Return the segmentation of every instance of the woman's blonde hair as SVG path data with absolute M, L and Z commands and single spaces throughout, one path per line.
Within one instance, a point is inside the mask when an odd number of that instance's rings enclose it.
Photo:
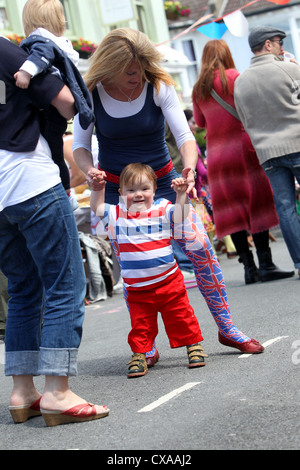
M 208 100 L 213 86 L 215 71 L 218 70 L 219 72 L 223 90 L 225 94 L 233 94 L 233 90 L 229 89 L 227 77 L 225 71 L 227 69 L 235 69 L 235 65 L 232 56 L 231 52 L 227 44 L 224 40 L 211 40 L 206 43 L 203 50 L 202 57 L 201 72 L 199 77 L 194 86 L 192 96 L 193 100 Z
M 56 36 L 62 36 L 65 29 L 65 19 L 64 10 L 62 4 L 59 0 L 27 0 L 23 10 L 22 18 L 25 35 L 27 36 L 39 27 L 46 29 Z
M 131 163 L 124 167 L 120 175 L 120 189 L 124 186 L 130 185 L 136 181 L 141 181 L 144 175 L 152 184 L 155 191 L 157 187 L 157 178 L 155 173 L 153 169 L 148 165 L 138 162 L 136 163 Z
M 118 77 L 127 70 L 133 61 L 137 62 L 140 68 L 142 78 L 151 83 L 159 93 L 160 81 L 164 82 L 168 85 L 175 85 L 175 83 L 169 74 L 163 68 L 160 64 L 162 61 L 162 56 L 154 45 L 145 34 L 139 31 L 128 28 L 121 28 L 113 30 L 107 34 L 97 48 L 92 57 L 89 69 L 84 78 L 89 91 L 93 90 L 99 82 L 109 85 L 113 84 Z

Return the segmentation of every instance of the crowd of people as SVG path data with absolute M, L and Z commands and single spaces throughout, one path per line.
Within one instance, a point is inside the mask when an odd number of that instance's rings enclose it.
M 285 32 L 276 28 L 266 26 L 253 29 L 249 36 L 249 45 L 254 55 L 248 69 L 238 78 L 235 88 L 235 104 L 242 123 L 249 135 L 257 154 L 258 159 L 270 181 L 283 236 L 295 267 L 300 277 L 300 218 L 297 211 L 295 181 L 300 182 L 300 139 L 297 131 L 300 114 L 299 105 L 299 90 L 300 68 L 294 59 L 281 61 L 284 50 L 284 44 Z M 266 252 L 266 262 L 271 255 Z M 263 105 L 260 96 L 267 105 Z
M 200 76 L 193 89 L 193 102 L 194 118 L 199 127 L 206 127 L 207 157 L 207 170 L 217 236 L 221 238 L 226 235 L 230 234 L 240 259 L 245 269 L 245 281 L 247 285 L 260 280 L 264 282 L 294 276 L 294 271 L 283 271 L 275 266 L 271 257 L 269 243 L 269 229 L 279 224 L 273 196 L 269 181 L 258 161 L 256 154 L 249 137 L 238 118 L 228 110 L 228 105 L 234 110 L 234 84 L 239 75 L 236 69 L 229 47 L 224 40 L 213 40 L 207 42 L 203 51 Z M 257 269 L 247 238 L 248 233 L 252 234 L 259 261 L 259 269 Z
M 125 298 L 132 326 L 128 339 L 132 354 L 127 373 L 129 378 L 144 376 L 160 357 L 155 340 L 158 332 L 157 315 L 161 311 L 171 348 L 186 346 L 189 368 L 205 366 L 205 355 L 201 343 L 203 336 L 193 309 L 188 300 L 182 274 L 175 259 L 172 247 L 174 242 L 189 260 L 199 289 L 217 326 L 219 343 L 254 355 L 265 350 L 261 344 L 238 329 L 233 322 L 221 267 L 197 207 L 197 201 L 204 202 L 203 181 L 196 185 L 196 167 L 200 172 L 203 165 L 194 135 L 175 91 L 175 83 L 163 67 L 161 54 L 144 33 L 128 28 L 115 29 L 106 35 L 94 53 L 83 82 L 74 71 L 71 58 L 65 56 L 63 71 L 55 60 L 64 41 L 62 27 L 63 10 L 60 0 L 27 0 L 23 16 L 31 50 L 20 48 L 4 38 L 0 38 L 1 61 L 0 78 L 6 84 L 6 104 L 0 107 L 0 274 L 7 280 L 8 310 L 5 314 L 5 374 L 14 378 L 9 410 L 16 424 L 41 414 L 48 426 L 98 419 L 108 416 L 110 410 L 104 405 L 93 405 L 69 389 L 69 377 L 77 374 L 77 359 L 84 319 L 86 283 L 77 228 L 72 207 L 61 178 L 61 157 L 63 125 L 57 129 L 59 146 L 51 145 L 53 135 L 41 123 L 40 109 L 50 110 L 49 121 L 59 113 L 62 123 L 75 116 L 73 147 L 74 160 L 91 188 L 91 207 L 106 230 L 120 266 Z M 207 131 L 207 169 L 202 174 L 206 177 L 212 205 L 211 221 L 219 238 L 230 236 L 245 270 L 245 282 L 269 281 L 294 276 L 294 271 L 283 271 L 273 263 L 269 245 L 269 229 L 279 223 L 296 269 L 300 270 L 300 219 L 296 212 L 295 177 L 300 184 L 298 139 L 296 129 L 300 102 L 294 93 L 292 107 L 292 84 L 300 78 L 299 65 L 281 61 L 283 31 L 262 27 L 251 32 L 248 40 L 255 56 L 248 70 L 240 75 L 236 71 L 229 48 L 223 40 L 209 41 L 204 48 L 200 75 L 193 91 L 193 114 L 196 124 Z M 179 149 L 182 166 L 179 176 L 173 165 L 165 137 L 166 121 Z M 98 143 L 98 165 L 94 165 L 91 142 L 95 130 Z M 248 245 L 248 233 L 253 237 L 259 264 L 257 268 Z M 46 376 L 43 393 L 37 390 L 33 381 L 36 375 Z M 260 79 L 267 69 L 274 90 L 270 96 L 270 82 Z M 41 69 L 39 53 L 46 59 Z M 62 40 L 52 42 L 51 34 Z M 77 95 L 78 86 L 84 92 Z

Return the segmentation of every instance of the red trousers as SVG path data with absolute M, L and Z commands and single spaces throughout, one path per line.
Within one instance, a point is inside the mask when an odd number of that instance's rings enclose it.
M 155 339 L 158 333 L 158 324 L 157 322 L 158 312 L 161 313 L 166 332 L 168 336 L 171 348 L 186 346 L 197 343 L 203 340 L 198 321 L 190 304 L 182 274 L 178 269 L 178 274 L 171 280 L 161 285 L 148 289 L 127 290 L 128 296 L 127 300 L 130 313 L 132 328 L 128 336 L 128 342 L 131 348 L 134 353 L 144 353 L 151 350 Z

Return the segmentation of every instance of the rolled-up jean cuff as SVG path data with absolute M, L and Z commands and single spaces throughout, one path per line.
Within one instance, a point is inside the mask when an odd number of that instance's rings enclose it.
M 41 348 L 40 351 L 20 351 L 6 352 L 5 357 L 5 376 L 18 375 L 43 375 L 66 376 L 77 376 L 77 365 L 78 349 L 55 349 Z
M 39 351 L 15 351 L 11 352 L 6 352 L 5 357 L 5 376 L 18 375 L 34 375 L 32 376 L 38 375 L 39 355 Z
M 78 349 L 58 349 L 46 348 L 40 347 L 40 356 L 38 372 L 41 375 L 66 376 L 77 376 L 77 363 Z

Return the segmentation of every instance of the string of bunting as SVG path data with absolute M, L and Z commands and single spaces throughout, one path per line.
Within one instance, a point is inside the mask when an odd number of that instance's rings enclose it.
M 250 6 L 260 1 L 261 0 L 253 0 L 230 13 L 217 18 L 212 18 L 213 14 L 206 15 L 202 17 L 186 29 L 177 35 L 158 45 L 162 45 L 174 40 L 190 32 L 196 30 L 212 39 L 219 39 L 224 35 L 227 30 L 235 36 L 240 37 L 248 35 L 248 22 L 241 10 Z M 291 0 L 266 0 L 277 5 L 287 5 Z

